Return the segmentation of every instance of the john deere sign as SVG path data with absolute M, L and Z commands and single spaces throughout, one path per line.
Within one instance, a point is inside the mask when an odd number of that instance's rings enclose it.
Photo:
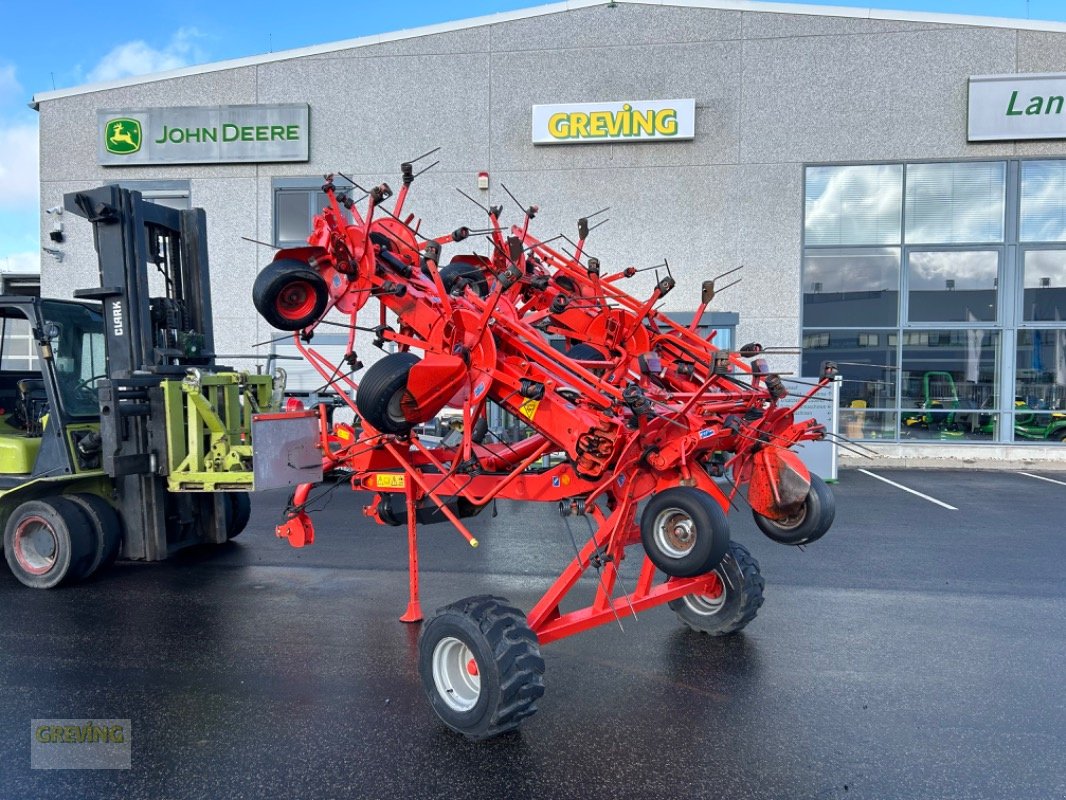
M 617 143 L 664 140 L 685 140 L 694 138 L 695 101 L 691 99 L 631 101 L 542 105 L 532 106 L 532 140 L 534 144 L 566 144 L 608 142 Z
M 1066 139 L 1066 74 L 1029 74 L 1022 75 L 971 76 L 969 83 L 969 108 L 968 141 L 982 141 L 1049 139 Z
M 305 104 L 122 109 L 98 110 L 98 163 L 108 166 L 167 164 L 309 161 L 309 107 Z

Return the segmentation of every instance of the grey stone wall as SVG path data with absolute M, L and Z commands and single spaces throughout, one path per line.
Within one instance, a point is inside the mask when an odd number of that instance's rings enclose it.
M 798 343 L 803 163 L 1066 154 L 1066 143 L 966 143 L 966 79 L 973 74 L 1066 70 L 1066 34 L 926 23 L 621 4 L 614 8 L 601 6 L 53 100 L 40 105 L 42 206 L 57 205 L 63 192 L 119 179 L 190 179 L 193 203 L 207 209 L 219 350 L 240 353 L 269 334 L 250 306 L 250 286 L 270 252 L 239 238 L 271 239 L 271 178 L 341 170 L 361 182 L 398 181 L 398 163 L 440 144 L 442 165 L 416 182 L 410 207 L 424 217 L 426 230 L 441 232 L 480 221 L 478 210 L 454 192 L 454 185 L 473 193 L 476 172 L 489 169 L 493 187 L 480 198 L 515 211 L 499 184 L 544 209 L 534 228 L 545 236 L 574 231 L 576 217 L 610 205 L 610 223 L 594 233 L 588 248 L 611 269 L 670 260 L 679 285 L 667 299 L 666 310 L 689 311 L 698 303 L 700 281 L 743 263 L 743 282 L 720 297 L 716 310 L 740 312 L 739 339 L 780 346 Z M 104 107 L 309 102 L 312 116 L 310 164 L 105 168 L 95 165 L 95 110 Z M 696 138 L 692 142 L 534 147 L 530 141 L 530 107 L 537 102 L 696 97 Z M 63 296 L 96 280 L 89 225 L 67 219 L 66 259 L 61 265 L 44 255 L 42 281 L 45 294 Z M 649 292 L 652 280 L 650 274 L 629 283 L 637 295 Z M 778 368 L 793 368 L 793 359 L 781 359 Z

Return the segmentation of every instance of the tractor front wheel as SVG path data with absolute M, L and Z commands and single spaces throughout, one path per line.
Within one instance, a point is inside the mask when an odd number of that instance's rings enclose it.
M 51 589 L 64 582 L 73 582 L 83 577 L 91 566 L 96 554 L 95 539 L 89 518 L 78 505 L 62 496 L 43 500 L 30 500 L 18 506 L 8 520 L 4 534 L 5 557 L 11 570 L 18 580 L 30 588 Z
M 292 259 L 280 259 L 271 263 L 258 274 L 254 282 L 252 295 L 253 303 L 260 314 L 270 325 L 279 330 L 288 331 L 302 330 L 317 320 L 322 314 L 329 300 L 329 290 L 323 277 L 303 261 Z
M 521 720 L 536 712 L 536 701 L 544 692 L 544 663 L 537 638 L 526 622 L 525 615 L 501 597 L 475 596 L 445 607 L 425 626 L 420 641 L 419 669 L 423 687 L 437 716 L 452 729 L 474 740 L 484 740 L 516 728 Z
M 226 510 L 226 525 L 227 539 L 231 540 L 238 536 L 246 527 L 249 521 L 251 512 L 251 503 L 249 494 L 245 492 L 233 492 L 225 494 Z
M 763 602 L 764 581 L 761 576 L 758 563 L 744 546 L 736 542 L 731 542 L 729 551 L 715 570 L 723 589 L 717 596 L 688 595 L 676 600 L 670 601 L 669 605 L 686 625 L 695 631 L 715 636 L 723 636 L 738 632 L 754 619 Z
M 805 545 L 822 537 L 830 528 L 835 517 L 835 498 L 832 492 L 822 479 L 811 473 L 809 491 L 803 503 L 794 513 L 784 520 L 774 520 L 753 511 L 754 520 L 762 532 L 771 539 L 780 543 L 790 545 Z
M 724 512 L 711 496 L 696 488 L 682 486 L 670 488 L 653 496 L 645 507 L 641 519 L 641 539 L 648 557 L 663 572 L 672 577 L 691 577 L 704 574 L 716 568 L 728 550 L 730 541 L 728 522 Z

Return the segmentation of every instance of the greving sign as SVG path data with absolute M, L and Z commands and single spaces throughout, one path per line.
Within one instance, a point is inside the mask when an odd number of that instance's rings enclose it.
M 309 161 L 309 108 L 307 104 L 274 104 L 98 110 L 98 163 L 106 166 L 249 162 Z

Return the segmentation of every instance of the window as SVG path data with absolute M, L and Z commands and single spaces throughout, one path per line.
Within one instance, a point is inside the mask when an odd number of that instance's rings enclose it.
M 0 319 L 0 338 L 2 338 L 2 349 L 0 349 L 0 371 L 38 371 L 39 367 L 34 340 L 31 331 L 30 323 L 25 317 L 5 316 Z
M 808 251 L 803 263 L 803 298 L 805 323 L 809 325 L 866 325 L 874 327 L 896 325 L 898 313 L 900 258 L 899 248 L 884 248 L 865 251 L 838 249 Z
M 1021 164 L 1020 240 L 1030 242 L 1066 242 L 1066 161 L 1029 161 Z
M 313 218 L 328 205 L 328 197 L 321 189 L 323 179 L 305 178 L 280 179 L 274 179 L 274 243 L 280 247 L 291 247 L 305 245 L 312 229 Z M 336 178 L 333 183 L 339 191 L 350 191 L 351 184 Z
M 996 317 L 999 259 L 998 251 L 912 251 L 908 255 L 908 319 L 913 322 L 961 322 L 994 321 Z
M 869 166 L 808 167 L 805 200 L 805 235 L 807 246 L 899 244 L 900 240 L 902 181 L 902 165 L 873 165 Z
M 860 437 L 998 442 L 1066 441 L 1066 160 L 1018 160 L 829 166 L 816 165 L 806 168 L 803 262 L 803 370 L 817 370 L 822 360 L 837 360 L 843 378 L 841 422 L 845 430 Z
M 906 176 L 906 239 L 907 243 L 928 244 L 980 243 L 1002 241 L 1004 234 L 1005 181 L 1005 162 L 969 162 L 969 163 L 908 164 Z
M 191 209 L 191 195 L 189 182 L 180 180 L 171 181 L 143 180 L 122 181 L 119 185 L 123 188 L 141 192 L 143 199 L 161 205 L 181 210 Z

